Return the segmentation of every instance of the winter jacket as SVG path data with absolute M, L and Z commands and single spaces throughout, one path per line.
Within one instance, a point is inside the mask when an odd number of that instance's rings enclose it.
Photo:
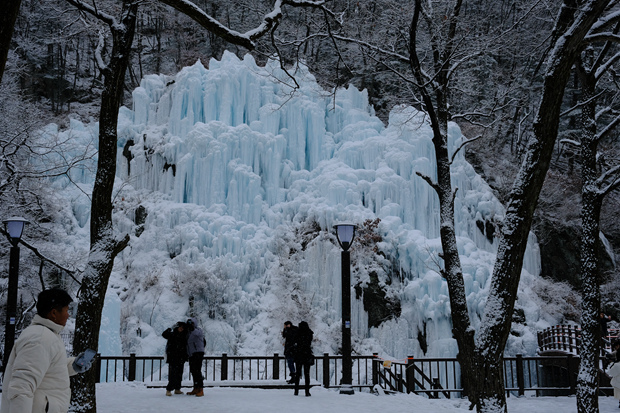
M 193 324 L 189 326 L 189 335 L 187 341 L 187 352 L 190 357 L 195 353 L 204 353 L 206 343 L 202 329 L 197 326 L 197 322 L 195 318 L 190 318 Z
M 284 356 L 294 357 L 294 349 L 295 337 L 297 332 L 298 326 L 292 326 L 287 328 L 282 331 L 282 335 L 285 339 L 284 350 Z
M 295 362 L 304 365 L 310 365 L 314 364 L 314 358 L 312 350 L 313 331 L 309 327 L 307 323 L 302 321 L 299 325 L 295 335 L 294 354 Z
M 612 378 L 611 380 L 611 384 L 614 388 L 619 389 L 620 389 L 620 362 L 614 362 L 616 363 L 612 363 L 610 367 L 606 370 L 606 374 Z
M 183 325 L 184 330 L 181 332 L 176 328 L 173 329 L 169 328 L 164 331 L 161 336 L 167 340 L 166 349 L 166 361 L 169 363 L 182 363 L 188 360 L 187 347 L 187 327 Z
M 75 357 L 67 357 L 64 343 L 59 334 L 64 327 L 36 314 L 31 325 L 23 331 L 14 345 L 9 358 L 4 376 L 0 413 L 66 413 L 69 407 L 71 393 L 69 376 L 77 373 L 71 368 Z

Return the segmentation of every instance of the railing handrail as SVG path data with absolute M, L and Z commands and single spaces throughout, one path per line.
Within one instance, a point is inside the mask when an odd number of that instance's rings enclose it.
M 539 352 L 552 351 L 560 351 L 579 355 L 581 343 L 581 326 L 577 325 L 557 325 L 546 328 L 542 331 L 538 332 L 538 342 Z M 612 339 L 619 337 L 620 333 L 620 329 L 609 328 L 607 337 L 602 337 L 604 345 L 601 349 L 611 350 L 610 345 Z
M 391 360 L 390 370 L 383 367 L 383 359 L 376 354 L 371 355 L 353 355 L 354 388 L 371 388 L 378 385 L 409 393 L 424 394 L 431 398 L 446 397 L 463 391 L 460 376 L 460 366 L 456 358 L 439 357 L 429 358 L 407 358 L 406 364 L 400 360 Z M 524 356 L 520 355 L 504 357 L 505 387 L 507 392 L 517 392 L 520 396 L 526 392 L 533 392 L 538 395 L 561 391 L 575 394 L 579 357 L 571 354 L 560 356 Z M 286 386 L 274 382 L 287 377 L 287 366 L 284 356 L 279 354 L 254 356 L 248 355 L 231 355 L 224 353 L 220 355 L 204 355 L 203 368 L 207 386 L 210 381 L 215 385 L 224 385 L 229 382 L 244 381 L 257 385 L 256 381 L 269 382 L 267 386 L 280 387 Z M 98 379 L 108 381 L 140 381 L 161 382 L 167 379 L 163 355 L 141 355 L 131 354 L 119 356 L 99 356 L 96 360 Z M 327 388 L 339 386 L 342 356 L 324 353 L 315 357 L 316 363 L 312 366 L 311 373 L 314 382 Z M 549 381 L 544 375 L 557 376 L 557 368 L 563 371 L 564 381 L 560 383 Z M 550 369 L 547 374 L 544 369 Z

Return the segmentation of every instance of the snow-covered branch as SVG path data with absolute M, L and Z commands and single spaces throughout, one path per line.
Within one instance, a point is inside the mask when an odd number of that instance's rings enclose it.
M 461 149 L 466 145 L 478 140 L 483 137 L 481 136 L 483 135 L 479 135 L 475 137 L 474 138 L 465 140 L 459 144 L 459 145 L 455 150 L 451 157 L 450 162 L 451 166 L 456 156 Z
M 598 133 L 595 139 L 599 141 L 605 137 L 617 127 L 620 122 L 620 115 L 615 118 L 608 124 L 606 126 L 600 133 Z
M 53 260 L 45 256 L 40 252 L 39 252 L 37 248 L 31 245 L 21 238 L 18 242 L 30 250 L 39 258 L 43 261 L 49 263 L 55 267 L 59 269 L 71 277 L 75 281 L 79 284 L 82 283 L 77 279 L 75 275 L 76 271 L 67 268 L 59 264 Z M 4 235 L 7 239 L 11 239 L 10 238 L 9 234 L 2 228 L 0 228 L 0 233 Z
M 416 171 L 415 173 L 419 176 L 425 181 L 439 194 L 440 189 L 438 184 L 432 180 L 429 176 L 420 172 Z
M 589 35 L 584 38 L 584 42 L 588 42 L 590 43 L 603 41 L 607 41 L 620 42 L 620 35 L 609 32 L 604 32 L 606 33 L 598 33 Z
M 346 42 L 353 43 L 386 56 L 394 58 L 404 63 L 409 63 L 409 58 L 401 54 L 391 51 L 382 48 L 367 42 L 357 39 L 338 35 L 334 34 L 333 37 L 335 39 Z
M 561 113 L 560 112 L 560 117 L 566 116 L 567 115 L 573 111 L 590 103 L 593 101 L 597 100 L 604 92 L 605 91 L 602 91 L 586 100 L 587 101 L 582 101 Z
M 104 50 L 105 44 L 105 35 L 104 33 L 101 29 L 99 32 L 99 39 L 97 47 L 95 51 L 95 56 L 97 64 L 99 68 L 102 72 L 104 72 L 108 70 L 107 64 L 105 63 L 103 59 L 102 52 Z
M 116 25 L 117 23 L 116 19 L 111 15 L 101 11 L 96 7 L 96 3 L 94 1 L 92 6 L 80 0 L 66 0 L 71 4 L 80 10 L 88 13 L 110 26 Z
M 561 139 L 559 142 L 560 144 L 565 145 L 571 145 L 577 147 L 581 147 L 581 142 L 571 139 Z
M 605 16 L 600 18 L 596 23 L 592 25 L 590 32 L 592 33 L 602 29 L 612 24 L 620 21 L 620 11 L 615 11 Z
M 620 165 L 618 165 L 610 169 L 601 175 L 596 181 L 597 185 L 601 185 L 601 190 L 600 188 L 599 194 L 604 197 L 605 196 L 612 191 L 620 187 Z M 611 179 L 611 182 L 605 186 L 602 186 L 605 181 Z
M 595 77 L 597 80 L 616 63 L 620 58 L 620 51 L 613 56 L 606 62 L 596 69 Z

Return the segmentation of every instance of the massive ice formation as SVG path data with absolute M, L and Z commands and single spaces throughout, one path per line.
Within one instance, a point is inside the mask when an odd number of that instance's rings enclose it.
M 120 109 L 115 227 L 132 235 L 130 246 L 118 260 L 110 287 L 123 299 L 122 324 L 125 352 L 162 353 L 164 343 L 158 334 L 176 321 L 196 313 L 207 333 L 207 352 L 270 354 L 282 351 L 279 332 L 284 319 L 307 320 L 317 334 L 316 352 L 336 353 L 340 334 L 340 251 L 331 228 L 338 221 L 350 221 L 369 229 L 369 222 L 380 219 L 373 243 L 353 242 L 353 314 L 354 350 L 360 353 L 378 351 L 390 357 L 455 355 L 457 346 L 452 338 L 447 285 L 439 274 L 438 197 L 416 172 L 436 177 L 431 131 L 423 114 L 408 106 L 393 109 L 387 128 L 375 115 L 365 92 L 351 87 L 331 93 L 322 89 L 303 65 L 291 70 L 295 81 L 272 62 L 260 68 L 249 55 L 242 60 L 226 52 L 221 61 L 211 60 L 207 70 L 200 61 L 173 76 L 149 75 L 133 93 L 133 109 Z M 494 225 L 502 220 L 504 209 L 483 180 L 464 159 L 462 151 L 456 155 L 452 171 L 453 184 L 458 189 L 455 208 L 456 227 L 470 309 L 475 327 L 484 306 L 495 256 Z M 527 326 L 517 326 L 507 348 L 511 352 L 534 353 L 536 343 L 530 328 L 547 324 L 526 284 L 522 282 L 517 308 L 522 310 Z M 363 297 L 372 282 L 393 306 L 384 319 L 371 328 Z M 529 240 L 522 279 L 531 282 L 540 273 L 536 239 Z M 80 225 L 85 225 L 89 215 L 86 198 L 72 191 L 73 211 Z M 85 143 L 96 133 L 96 126 L 75 123 L 70 130 Z M 456 123 L 449 126 L 451 152 L 464 139 Z M 73 180 L 92 185 L 93 174 L 82 171 Z

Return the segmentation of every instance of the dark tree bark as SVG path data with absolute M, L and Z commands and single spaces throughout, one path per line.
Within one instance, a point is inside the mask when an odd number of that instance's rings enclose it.
M 5 68 L 16 19 L 18 15 L 21 3 L 21 0 L 5 0 L 3 8 L 3 13 L 0 13 L 0 81 L 1 83 Z
M 582 190 L 582 206 L 581 217 L 582 221 L 581 252 L 582 309 L 581 324 L 580 366 L 577 381 L 577 400 L 578 412 L 583 413 L 598 412 L 598 376 L 600 337 L 601 337 L 598 316 L 600 309 L 600 284 L 598 260 L 599 234 L 600 230 L 599 225 L 602 199 L 596 182 L 598 178 L 596 160 L 598 142 L 596 138 L 596 123 L 595 116 L 596 104 L 594 99 L 596 82 L 594 74 L 581 66 L 578 71 L 580 76 L 583 105 L 581 119 L 582 125 L 581 148 L 583 185 Z
M 475 356 L 479 374 L 478 384 L 478 411 L 483 412 L 507 411 L 503 381 L 503 353 L 510 329 L 527 240 L 535 208 L 550 162 L 558 132 L 560 111 L 565 87 L 573 65 L 580 53 L 584 38 L 592 26 L 603 13 L 609 4 L 610 0 L 581 2 L 566 0 L 559 14 L 552 40 L 551 52 L 547 59 L 542 98 L 538 108 L 533 137 L 527 148 L 524 161 L 516 179 L 510 194 L 488 298 L 481 326 L 476 336 L 476 349 Z
M 107 24 L 112 34 L 112 47 L 108 64 L 103 64 L 103 59 L 99 55 L 100 68 L 104 76 L 104 86 L 99 121 L 99 146 L 97 172 L 92 197 L 90 235 L 90 252 L 86 270 L 83 275 L 80 300 L 78 308 L 73 350 L 76 354 L 88 348 L 97 349 L 104 300 L 115 257 L 126 247 L 129 241 L 129 235 L 117 239 L 112 223 L 112 194 L 116 170 L 117 135 L 118 113 L 120 106 L 135 33 L 138 1 L 123 0 L 120 19 L 118 19 L 81 0 L 66 0 L 71 4 Z M 265 16 L 264 20 L 258 28 L 243 35 L 227 28 L 205 13 L 191 2 L 172 0 L 162 0 L 195 20 L 208 30 L 232 43 L 238 44 L 250 49 L 254 47 L 254 40 L 270 31 L 282 15 L 278 8 Z M 92 368 L 86 374 L 75 376 L 72 381 L 73 392 L 72 403 L 72 411 L 84 413 L 96 413 L 95 372 Z
M 104 78 L 99 125 L 99 146 L 97 172 L 92 197 L 90 233 L 90 252 L 86 270 L 83 275 L 80 300 L 79 302 L 74 341 L 74 350 L 76 354 L 88 348 L 97 349 L 102 312 L 105 296 L 115 257 L 125 248 L 129 241 L 129 235 L 117 239 L 112 224 L 112 193 L 116 170 L 117 132 L 118 116 L 135 30 L 138 3 L 128 0 L 124 0 L 122 4 L 121 16 L 118 21 L 109 15 L 101 14 L 95 9 L 79 0 L 67 0 L 73 5 L 107 23 L 111 31 L 113 42 L 109 62 L 102 70 Z M 95 369 L 91 369 L 87 373 L 75 376 L 72 381 L 73 387 L 72 407 L 75 412 L 96 413 L 95 384 L 96 382 Z
M 416 0 L 410 31 L 410 62 L 425 109 L 431 121 L 438 173 L 437 184 L 428 177 L 422 176 L 437 192 L 440 202 L 440 233 L 443 251 L 444 268 L 442 272 L 448 283 L 450 298 L 454 336 L 458 343 L 463 385 L 470 400 L 479 412 L 507 412 L 504 386 L 503 353 L 510 330 L 524 256 L 535 207 L 547 172 L 558 133 L 560 112 L 565 86 L 573 65 L 580 53 L 584 38 L 610 1 L 591 1 L 580 4 L 572 0 L 566 1 L 559 14 L 553 35 L 541 99 L 533 129 L 534 135 L 526 151 L 524 161 L 510 193 L 488 297 L 480 328 L 474 337 L 469 318 L 460 262 L 454 231 L 454 192 L 450 183 L 450 160 L 447 147 L 448 94 L 450 62 L 461 4 L 460 0 L 453 1 L 452 15 L 447 16 L 446 33 L 442 36 L 433 32 L 433 37 L 444 39 L 442 49 L 437 42 L 432 42 L 433 66 L 430 77 L 425 74 L 418 59 L 416 49 L 416 31 L 423 4 L 420 0 Z
M 600 217 L 602 205 L 605 195 L 618 186 L 617 172 L 598 165 L 598 149 L 600 141 L 620 123 L 619 116 L 606 125 L 601 134 L 597 134 L 597 84 L 602 75 L 618 57 L 612 50 L 617 47 L 618 39 L 612 39 L 598 49 L 596 57 L 594 47 L 587 48 L 577 66 L 581 95 L 579 103 L 580 109 L 581 136 L 582 208 L 581 212 L 582 228 L 580 252 L 582 303 L 581 326 L 580 365 L 577 381 L 577 407 L 579 413 L 598 412 L 598 398 L 601 333 L 599 322 L 601 299 L 600 289 L 601 279 L 599 262 L 600 234 Z M 604 188 L 606 180 L 602 175 L 611 171 L 611 184 Z M 617 35 L 620 30 L 620 24 L 616 23 L 612 34 Z M 613 56 L 607 62 L 608 55 Z M 603 27 L 598 31 L 606 31 Z
M 442 50 L 436 42 L 431 45 L 434 58 L 433 63 L 438 70 L 433 84 L 424 78 L 422 66 L 416 51 L 418 25 L 422 9 L 421 0 L 416 0 L 411 25 L 409 30 L 410 64 L 422 97 L 423 107 L 429 117 L 433 133 L 433 142 L 437 167 L 437 182 L 432 182 L 430 177 L 419 174 L 437 193 L 440 203 L 440 236 L 443 253 L 444 267 L 441 271 L 442 275 L 447 281 L 451 306 L 453 333 L 458 345 L 459 351 L 457 355 L 461 368 L 464 393 L 473 399 L 476 394 L 470 390 L 470 385 L 475 382 L 475 366 L 471 355 L 474 349 L 474 335 L 468 311 L 462 269 L 456 239 L 454 216 L 454 200 L 456 192 L 451 185 L 451 161 L 448 150 L 448 97 L 450 79 L 448 72 L 451 65 L 456 29 L 462 1 L 457 0 L 452 9 L 445 43 Z

